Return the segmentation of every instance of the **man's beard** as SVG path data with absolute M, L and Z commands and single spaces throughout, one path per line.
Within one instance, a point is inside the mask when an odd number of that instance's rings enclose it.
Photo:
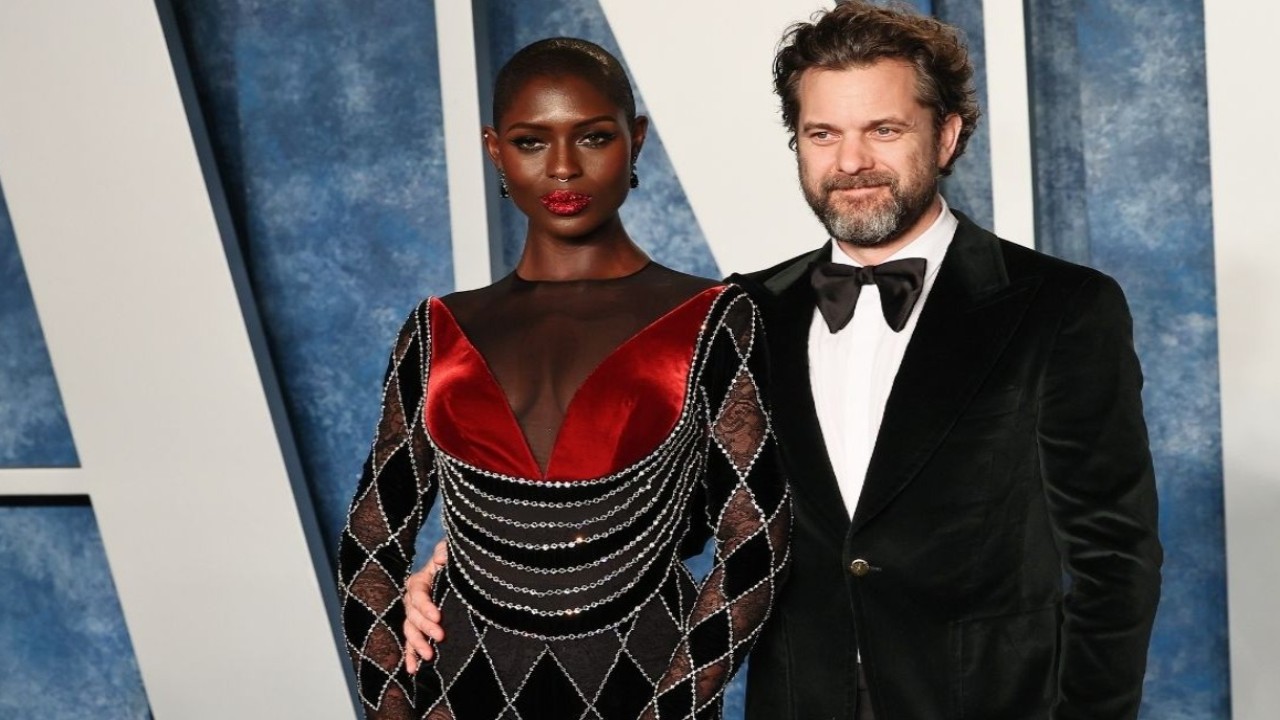
M 823 179 L 819 188 L 814 189 L 807 183 L 804 162 L 800 162 L 801 185 L 807 202 L 834 240 L 862 247 L 877 247 L 893 241 L 916 222 L 929 206 L 937 192 L 936 168 L 928 162 L 928 157 L 921 157 L 903 183 L 903 178 L 893 173 L 869 171 L 855 175 L 837 174 Z M 886 186 L 891 197 L 860 198 L 854 201 L 847 198 L 836 199 L 833 195 L 837 190 Z

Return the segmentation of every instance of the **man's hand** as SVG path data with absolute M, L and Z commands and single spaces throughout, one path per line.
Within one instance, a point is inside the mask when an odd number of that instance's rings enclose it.
M 420 661 L 432 661 L 434 652 L 428 638 L 438 643 L 444 641 L 444 632 L 440 624 L 441 616 L 439 609 L 432 603 L 431 594 L 436 574 L 447 563 L 447 545 L 445 540 L 441 540 L 436 547 L 432 556 L 423 569 L 410 575 L 406 584 L 404 601 L 406 614 L 403 630 L 406 639 L 405 656 L 406 668 L 410 674 L 416 674 Z

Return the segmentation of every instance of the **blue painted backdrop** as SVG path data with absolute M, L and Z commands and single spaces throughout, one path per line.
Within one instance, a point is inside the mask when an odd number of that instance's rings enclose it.
M 25 272 L 3 194 L 0 187 L 0 467 L 75 467 L 78 459 Z
M 92 509 L 87 499 L 0 498 L 0 718 L 148 717 L 147 701 Z M 0 467 L 76 467 L 78 459 L 6 205 L 0 191 Z
M 1227 718 L 1230 712 L 1217 337 L 1202 3 L 1198 0 L 1168 0 L 1159 4 L 1133 0 L 1029 0 L 1028 7 L 1038 239 L 1043 250 L 1112 273 L 1125 289 L 1134 315 L 1136 344 L 1147 376 L 1144 397 L 1161 497 L 1161 531 L 1166 553 L 1163 593 L 1148 666 L 1143 717 L 1164 720 Z
M 403 316 L 421 296 L 453 289 L 433 4 L 428 0 L 396 0 L 360 6 L 338 0 L 262 3 L 255 0 L 173 0 L 231 212 L 330 554 L 372 427 L 386 350 Z M 1198 0 L 1172 0 L 1157 7 L 1139 0 L 1027 0 L 1038 240 L 1042 249 L 1113 273 L 1127 289 L 1148 384 L 1145 395 L 1162 495 L 1162 531 L 1168 552 L 1165 595 L 1152 649 L 1143 718 L 1228 718 L 1229 710 L 1214 297 L 1205 96 L 1202 8 Z M 2 717 L 147 718 L 146 702 L 89 505 L 10 504 L 0 508 L 0 711 Z M 0 195 L 0 466 L 76 465 L 75 451 L 8 218 Z M 623 211 L 630 231 L 659 261 L 709 277 L 740 268 L 716 268 L 661 142 L 662 118 L 658 117 L 639 165 L 642 184 Z M 538 37 L 571 33 L 619 50 L 596 0 L 487 2 L 488 62 L 495 68 L 516 48 Z M 988 225 L 992 215 L 988 135 L 982 126 L 945 191 L 955 206 Z M 964 28 L 979 66 L 978 87 L 986 102 L 981 0 L 916 0 L 916 5 Z M 519 253 L 524 221 L 506 205 L 500 216 L 498 267 L 510 269 Z M 728 718 L 739 716 L 740 690 L 733 691 Z M 69 666 L 80 684 L 72 691 L 64 680 Z
M 964 212 L 977 223 L 989 228 L 994 225 L 994 216 L 990 167 L 990 131 L 985 122 L 981 121 L 970 139 L 965 154 L 955 165 L 953 174 L 943 181 L 943 191 L 949 202 Z M 980 105 L 984 110 L 987 106 L 986 58 L 982 0 L 914 0 L 913 4 L 922 12 L 929 13 L 959 28 L 964 34 L 975 68 L 975 84 Z
M 433 7 L 426 0 L 396 0 L 365 6 L 339 0 L 263 3 L 252 0 L 176 1 L 174 5 L 270 349 L 319 519 L 332 551 L 377 414 L 381 379 L 392 338 L 419 297 L 452 290 L 452 266 Z
M 150 718 L 149 707 L 92 508 L 84 498 L 14 502 L 0 498 L 0 635 L 0 718 L 19 720 L 90 718 Z

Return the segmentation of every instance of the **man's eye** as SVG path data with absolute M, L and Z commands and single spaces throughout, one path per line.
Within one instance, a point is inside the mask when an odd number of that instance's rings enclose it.
M 886 126 L 882 126 L 876 128 L 873 132 L 876 137 L 883 138 L 895 137 L 898 133 L 896 128 Z
M 815 131 L 810 134 L 810 139 L 815 142 L 822 143 L 830 141 L 834 136 L 828 131 Z
M 589 133 L 583 136 L 579 141 L 582 145 L 593 148 L 597 147 L 601 147 L 609 143 L 616 137 L 613 133 L 600 131 Z

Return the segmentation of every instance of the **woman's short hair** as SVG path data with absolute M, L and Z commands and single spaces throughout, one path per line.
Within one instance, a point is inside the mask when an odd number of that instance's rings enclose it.
M 536 77 L 574 76 L 582 79 L 594 86 L 622 110 L 629 122 L 636 118 L 636 109 L 633 91 L 625 70 L 617 58 L 596 43 L 576 38 L 556 37 L 536 41 L 517 51 L 499 70 L 495 79 L 493 93 L 492 122 L 497 126 L 515 96 L 528 81 Z

